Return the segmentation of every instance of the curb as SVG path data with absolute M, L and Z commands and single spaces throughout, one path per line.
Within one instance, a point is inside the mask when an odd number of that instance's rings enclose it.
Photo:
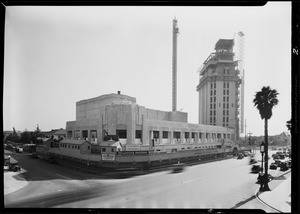
M 280 213 L 284 213 L 283 212 L 271 206 L 265 202 L 261 199 L 260 199 L 259 195 L 263 193 L 260 193 L 259 191 L 259 187 L 255 192 L 255 196 L 261 203 L 269 208 L 274 210 Z M 273 179 L 284 175 L 291 172 L 291 169 L 290 169 L 285 172 L 281 174 L 276 177 L 273 178 Z

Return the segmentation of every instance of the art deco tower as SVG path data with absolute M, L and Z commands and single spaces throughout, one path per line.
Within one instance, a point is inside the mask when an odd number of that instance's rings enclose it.
M 200 78 L 197 90 L 199 93 L 199 124 L 202 124 L 235 128 L 237 139 L 240 132 L 240 125 L 241 115 L 243 115 L 241 105 L 243 97 L 241 93 L 242 80 L 238 66 L 238 61 L 235 59 L 233 50 L 234 44 L 234 39 L 220 39 L 215 45 L 215 52 L 211 53 L 200 68 L 198 70 L 200 74 Z

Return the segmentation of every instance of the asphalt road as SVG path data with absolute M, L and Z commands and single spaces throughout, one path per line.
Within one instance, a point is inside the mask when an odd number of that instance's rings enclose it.
M 30 180 L 30 184 L 18 191 L 5 196 L 5 207 L 41 207 L 86 208 L 238 208 L 250 200 L 256 199 L 254 195 L 259 185 L 255 183 L 258 175 L 250 173 L 251 165 L 249 165 L 249 158 L 245 158 L 240 160 L 234 159 L 230 159 L 186 167 L 185 171 L 178 173 L 172 173 L 168 170 L 141 176 L 125 179 L 107 179 L 102 176 L 91 175 L 78 172 L 59 165 L 48 164 L 42 160 L 34 160 L 22 155 L 14 155 L 22 168 L 21 175 Z M 282 173 L 278 170 L 270 170 L 270 173 L 276 176 Z M 257 160 L 260 160 L 260 153 L 256 152 Z M 268 153 L 271 157 L 272 152 Z

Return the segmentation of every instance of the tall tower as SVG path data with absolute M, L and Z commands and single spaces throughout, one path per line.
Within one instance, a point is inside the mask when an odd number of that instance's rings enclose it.
M 175 17 L 173 20 L 173 41 L 172 58 L 172 111 L 176 111 L 177 109 L 177 37 L 179 33 L 179 29 L 177 26 L 177 21 Z
M 199 124 L 204 124 L 208 125 L 221 126 L 235 129 L 236 139 L 238 139 L 240 130 L 239 128 L 240 112 L 240 97 L 241 79 L 239 75 L 239 70 L 237 69 L 238 63 L 234 58 L 233 48 L 234 44 L 234 39 L 219 39 L 215 46 L 215 52 L 211 53 L 200 68 L 198 70 L 200 73 L 200 78 L 197 90 L 199 93 Z

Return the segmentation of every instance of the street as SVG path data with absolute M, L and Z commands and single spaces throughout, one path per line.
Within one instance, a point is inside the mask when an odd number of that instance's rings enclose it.
M 30 159 L 25 155 L 18 154 L 13 156 L 18 160 L 22 170 L 20 175 L 25 176 L 27 180 L 30 180 L 29 184 L 23 188 L 11 194 L 5 195 L 5 207 L 51 207 L 74 208 L 238 208 L 250 200 L 255 199 L 255 191 L 260 187 L 256 182 L 258 175 L 250 173 L 252 165 L 249 165 L 249 156 L 239 160 L 235 158 L 196 165 L 186 167 L 184 171 L 180 173 L 172 173 L 168 170 L 135 177 L 124 179 L 110 179 L 106 177 L 82 173 L 59 165 L 49 164 L 42 160 L 38 159 Z M 270 170 L 271 174 L 276 177 L 282 172 L 278 170 Z M 256 155 L 257 161 L 261 159 L 260 153 L 257 150 Z M 270 151 L 269 153 L 270 157 L 274 151 Z M 271 158 L 268 162 L 274 162 Z

